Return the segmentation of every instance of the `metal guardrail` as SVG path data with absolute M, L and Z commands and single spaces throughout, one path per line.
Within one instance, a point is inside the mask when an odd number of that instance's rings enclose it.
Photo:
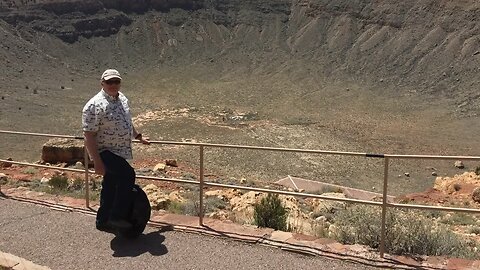
M 380 254 L 383 259 L 385 252 L 386 214 L 388 208 L 403 208 L 425 210 L 431 210 L 480 214 L 480 209 L 462 208 L 433 206 L 406 204 L 389 203 L 387 200 L 388 190 L 388 181 L 389 163 L 390 159 L 428 159 L 451 160 L 480 160 L 480 156 L 450 156 L 428 155 L 404 155 L 382 154 L 354 152 L 329 151 L 319 150 L 266 147 L 251 146 L 187 142 L 165 141 L 157 141 L 151 140 L 150 143 L 155 144 L 167 144 L 176 145 L 195 146 L 199 147 L 199 181 L 181 179 L 143 176 L 137 176 L 138 179 L 142 179 L 199 185 L 199 225 L 203 226 L 204 207 L 203 204 L 203 191 L 204 187 L 212 187 L 227 188 L 268 193 L 287 195 L 306 198 L 313 198 L 345 202 L 378 206 L 382 206 L 382 222 L 380 248 Z M 247 149 L 265 151 L 273 151 L 316 154 L 331 155 L 336 155 L 359 156 L 371 158 L 380 158 L 384 159 L 384 178 L 383 185 L 382 202 L 369 201 L 345 198 L 337 198 L 314 194 L 269 189 L 216 183 L 212 182 L 205 182 L 204 177 L 204 156 L 206 147 L 219 148 Z M 85 173 L 86 190 L 85 194 L 86 206 L 89 207 L 89 175 L 95 173 L 85 166 L 85 170 L 65 168 L 0 159 L 0 162 L 3 162 L 25 166 L 56 169 L 59 170 Z M 4 134 L 48 137 L 76 139 L 83 140 L 83 137 L 76 136 L 48 134 L 24 132 L 0 130 Z M 87 151 L 85 147 L 85 158 L 84 165 L 89 163 Z M 138 140 L 132 140 L 138 143 Z

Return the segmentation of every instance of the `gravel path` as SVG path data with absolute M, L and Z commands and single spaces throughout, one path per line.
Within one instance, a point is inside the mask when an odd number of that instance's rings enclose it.
M 162 232 L 155 228 L 147 228 L 144 235 L 135 240 L 129 240 L 94 230 L 94 217 L 78 213 L 56 211 L 45 207 L 0 198 L 0 251 L 14 254 L 41 265 L 47 266 L 54 269 L 189 269 L 330 269 L 352 270 L 357 269 L 380 269 L 364 265 L 318 257 L 311 257 L 283 251 L 278 249 L 259 245 L 253 245 L 222 238 L 170 231 Z

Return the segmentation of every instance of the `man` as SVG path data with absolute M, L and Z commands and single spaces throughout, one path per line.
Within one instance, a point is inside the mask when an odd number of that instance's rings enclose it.
M 114 69 L 108 69 L 101 75 L 101 82 L 102 88 L 99 93 L 89 100 L 83 109 L 82 118 L 82 123 L 85 140 L 85 145 L 94 164 L 95 173 L 103 176 L 102 189 L 100 199 L 100 207 L 97 213 L 96 224 L 97 229 L 104 231 L 112 231 L 112 229 L 129 229 L 132 225 L 128 220 L 128 210 L 132 200 L 132 191 L 135 180 L 135 171 L 127 161 L 132 158 L 131 138 L 139 139 L 144 145 L 150 142 L 143 138 L 142 134 L 137 132 L 133 125 L 128 104 L 128 99 L 119 91 L 122 79 L 118 71 Z

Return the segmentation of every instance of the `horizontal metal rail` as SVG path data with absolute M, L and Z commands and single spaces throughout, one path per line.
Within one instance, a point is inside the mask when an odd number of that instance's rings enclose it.
M 253 150 L 274 151 L 285 152 L 306 153 L 315 154 L 338 155 L 359 156 L 375 158 L 380 158 L 409 159 L 423 159 L 462 160 L 480 160 L 480 156 L 452 156 L 430 155 L 400 155 L 392 154 L 370 153 L 357 152 L 339 151 L 317 150 L 308 149 L 290 148 L 267 147 L 242 145 L 220 144 L 207 143 L 189 142 L 154 140 L 150 140 L 150 143 L 155 144 L 180 145 L 189 146 L 200 146 L 216 148 L 227 148 L 240 149 Z M 78 139 L 83 140 L 83 136 L 60 135 L 14 131 L 0 130 L 0 133 L 16 135 L 23 135 L 47 137 Z M 139 140 L 133 140 L 133 142 L 139 143 Z
M 63 135 L 48 134 L 40 133 L 23 132 L 13 131 L 0 130 L 0 133 L 6 134 L 19 135 L 37 136 L 44 137 L 62 138 L 79 139 L 84 139 L 83 136 L 79 136 Z
M 203 185 L 213 187 L 228 188 L 251 191 L 254 191 L 266 193 L 271 193 L 301 197 L 322 199 L 329 200 L 340 201 L 350 203 L 358 203 L 372 205 L 381 205 L 381 202 L 376 202 L 364 200 L 360 200 L 345 198 L 330 197 L 321 195 L 297 192 L 294 192 L 261 188 L 250 187 L 225 184 L 221 184 L 212 182 L 205 182 Z M 52 169 L 63 171 L 67 171 L 80 173 L 84 173 L 84 170 L 78 169 L 60 167 L 44 165 L 22 162 L 13 161 L 2 159 L 0 159 L 0 163 L 1 162 L 9 163 L 18 165 Z M 200 181 L 182 179 L 172 178 L 155 177 L 151 176 L 138 175 L 135 177 L 139 179 L 150 180 L 172 182 L 176 183 L 187 184 L 200 185 Z M 89 170 L 89 174 L 90 173 L 94 174 L 94 171 Z
M 198 146 L 200 149 L 200 181 L 182 179 L 154 177 L 138 175 L 137 178 L 141 179 L 199 185 L 200 201 L 203 202 L 203 187 L 210 187 L 229 188 L 243 190 L 286 195 L 307 198 L 313 198 L 351 203 L 364 204 L 382 207 L 382 228 L 380 246 L 380 254 L 383 258 L 385 250 L 385 219 L 387 208 L 400 208 L 424 210 L 429 210 L 453 212 L 460 212 L 474 214 L 480 214 L 480 209 L 463 208 L 436 206 L 390 203 L 387 200 L 388 175 L 389 159 L 424 159 L 447 160 L 480 160 L 480 156 L 451 156 L 429 155 L 403 155 L 372 153 L 333 151 L 288 148 L 268 147 L 207 143 L 189 142 L 166 141 L 150 140 L 152 144 L 180 145 L 187 146 Z M 301 153 L 330 155 L 361 156 L 369 158 L 381 158 L 385 160 L 384 169 L 383 192 L 382 202 L 331 197 L 321 195 L 298 192 L 294 192 L 261 188 L 205 182 L 203 178 L 204 147 L 218 148 L 223 148 L 268 151 Z M 84 170 L 59 167 L 0 159 L 0 162 L 15 164 L 25 166 L 29 166 L 82 173 L 86 173 L 86 201 L 88 207 L 88 175 L 95 172 L 85 168 Z M 0 130 L 0 133 L 7 134 L 75 139 L 84 140 L 83 136 L 60 135 L 14 131 Z M 203 226 L 203 208 L 201 206 L 199 216 L 199 224 Z M 132 141 L 137 143 L 141 141 L 136 140 Z
M 215 183 L 216 182 L 204 182 L 204 185 L 211 187 L 227 188 L 265 193 L 269 193 L 306 198 L 312 198 L 336 201 L 348 203 L 355 203 L 368 205 L 381 206 L 382 202 L 345 198 L 331 197 L 322 195 L 299 192 L 295 192 L 262 188 Z M 449 212 L 460 212 L 476 214 L 480 214 L 480 209 L 449 207 L 435 206 L 408 204 L 386 203 L 386 206 L 392 208 L 403 208 L 423 210 L 448 211 Z M 44 165 L 0 159 L 0 162 L 9 163 L 18 165 L 52 169 L 56 170 L 83 173 L 85 170 L 60 167 Z M 135 177 L 139 179 L 169 182 L 185 184 L 201 185 L 199 181 L 174 178 L 156 177 L 151 176 L 138 175 Z M 90 170 L 88 172 L 94 174 L 94 171 Z

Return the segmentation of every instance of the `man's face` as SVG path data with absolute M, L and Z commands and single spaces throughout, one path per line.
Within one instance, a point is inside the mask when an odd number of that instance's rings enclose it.
M 107 93 L 112 94 L 117 94 L 120 89 L 121 84 L 121 80 L 117 78 L 111 78 L 113 79 L 106 80 L 101 83 L 103 88 Z

